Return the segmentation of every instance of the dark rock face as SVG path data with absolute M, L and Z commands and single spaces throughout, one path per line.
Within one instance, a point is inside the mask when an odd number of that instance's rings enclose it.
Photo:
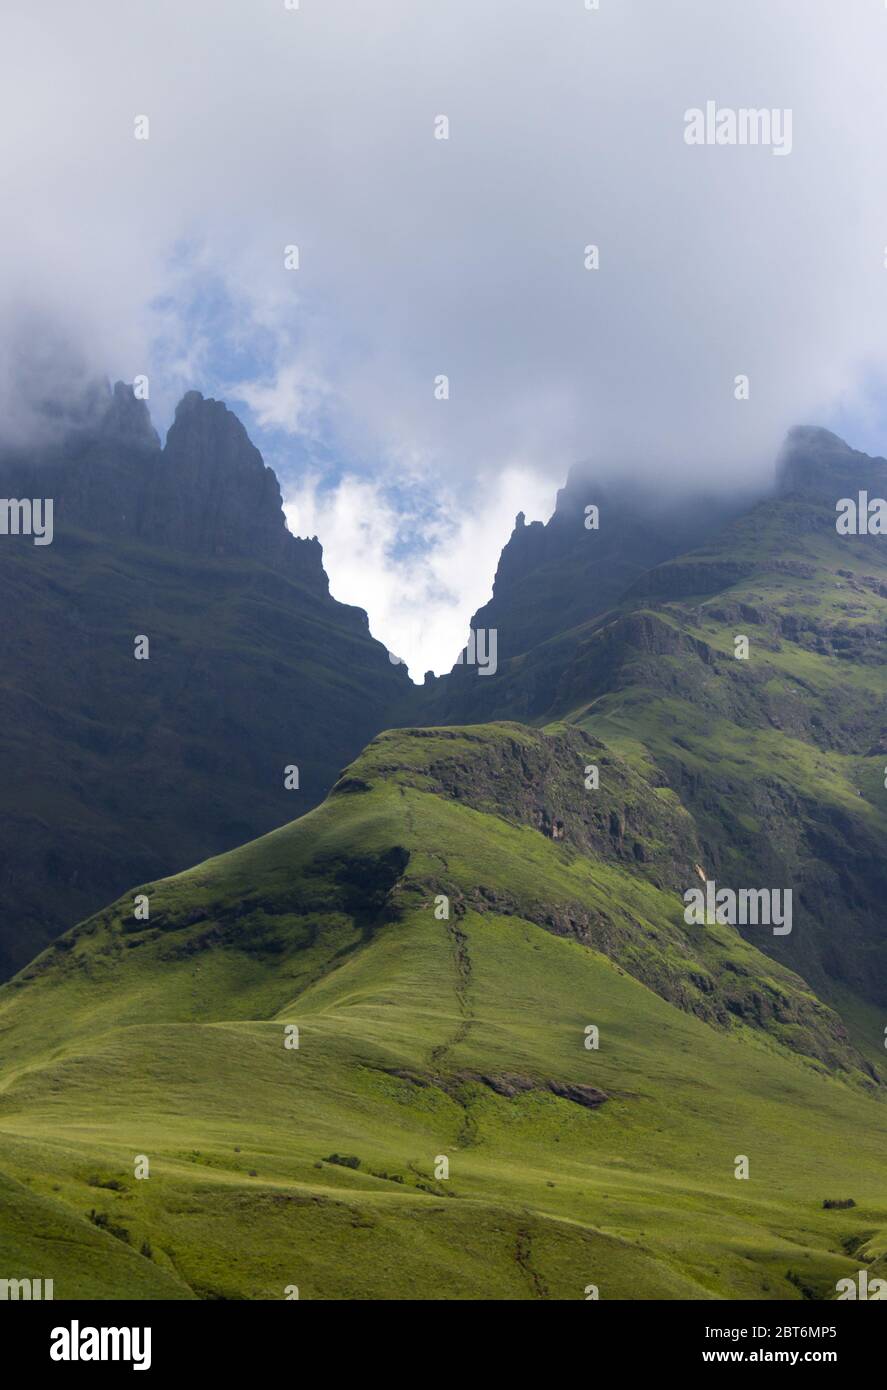
M 566 1083 L 555 1080 L 539 1080 L 519 1074 L 501 1074 L 489 1075 L 480 1075 L 477 1079 L 503 1097 L 513 1099 L 520 1094 L 536 1091 L 546 1091 L 560 1098 L 568 1100 L 585 1108 L 596 1109 L 608 1100 L 607 1094 L 588 1084 L 574 1083 Z
M 267 468 L 237 417 L 221 402 L 205 399 L 196 391 L 190 391 L 179 404 L 162 455 L 153 474 L 145 508 L 136 521 L 139 535 L 150 542 L 162 539 L 193 554 L 213 556 L 242 555 L 261 557 L 265 563 L 313 575 L 321 587 L 327 587 L 319 543 L 294 539 L 286 529 L 280 490 L 274 471 Z
M 777 464 L 777 493 L 781 496 L 797 496 L 809 501 L 822 501 L 834 505 L 838 498 L 864 489 L 882 497 L 887 496 L 887 460 L 854 450 L 835 434 L 819 427 L 801 426 L 790 430 Z
M 491 600 L 472 620 L 472 628 L 498 627 L 508 633 L 507 656 L 515 656 L 606 611 L 617 603 L 638 576 L 696 544 L 703 518 L 707 526 L 721 527 L 733 513 L 736 505 L 712 498 L 691 495 L 675 498 L 609 480 L 603 484 L 585 467 L 575 467 L 557 497 L 556 509 L 548 523 L 534 522 L 528 527 L 520 513 L 512 536 L 502 553 Z M 586 529 L 586 508 L 590 503 L 599 509 L 598 529 Z
M 558 495 L 555 512 L 547 523 L 526 524 L 523 512 L 517 515 L 514 532 L 501 553 L 491 600 L 471 618 L 470 628 L 497 630 L 498 672 L 480 678 L 472 665 L 455 665 L 448 676 L 428 680 L 403 722 L 455 723 L 497 718 L 537 719 L 557 701 L 559 682 L 588 624 L 614 609 L 653 568 L 695 546 L 702 527 L 720 529 L 739 509 L 740 503 L 701 495 L 669 497 L 612 480 L 602 483 L 582 467 L 575 467 Z M 598 529 L 586 529 L 586 507 L 598 507 Z
M 278 483 L 232 412 L 192 391 L 183 399 L 162 449 L 145 405 L 119 382 L 112 393 L 92 393 L 61 442 L 31 453 L 0 457 L 0 495 L 54 498 L 53 545 L 36 548 L 28 537 L 0 536 L 0 577 L 6 602 L 0 642 L 0 978 L 20 967 L 53 937 L 133 884 L 177 871 L 293 819 L 322 799 L 338 772 L 389 719 L 410 680 L 370 635 L 365 612 L 332 600 L 318 542 L 294 538 L 286 529 Z M 284 789 L 284 767 L 299 767 L 299 790 Z M 149 660 L 134 659 L 135 636 L 149 637 Z
M 716 594 L 750 579 L 755 564 L 742 546 L 699 549 L 752 507 L 753 498 L 731 499 L 689 494 L 670 500 L 609 480 L 603 485 L 583 466 L 573 468 L 549 522 L 527 524 L 522 512 L 500 557 L 491 600 L 471 618 L 471 629 L 497 629 L 499 670 L 481 679 L 471 666 L 457 664 L 448 676 L 430 679 L 404 715 L 404 722 L 462 722 L 501 718 L 537 719 L 566 704 L 565 686 L 574 686 L 572 671 L 595 625 L 615 609 Z M 805 502 L 792 512 L 792 531 L 813 536 L 833 533 L 835 501 L 865 488 L 873 496 L 887 497 L 887 461 L 857 452 L 828 430 L 800 426 L 790 432 L 777 462 L 773 500 Z M 771 567 L 802 576 L 803 560 L 771 555 Z M 599 529 L 585 529 L 585 508 L 589 503 L 599 507 Z M 859 636 L 851 633 L 846 640 L 857 644 Z
M 644 875 L 658 886 L 684 889 L 701 852 L 691 819 L 662 804 L 651 792 L 651 785 L 601 743 L 579 730 L 566 727 L 528 742 L 522 726 L 514 725 L 514 738 L 505 737 L 509 725 L 500 725 L 503 735 L 495 742 L 473 737 L 471 729 L 432 730 L 436 744 L 447 751 L 434 753 L 423 770 L 425 788 L 478 810 L 494 813 L 514 823 L 530 826 L 553 840 L 604 863 L 645 864 Z M 601 784 L 593 795 L 585 789 L 585 766 L 597 766 Z M 462 746 L 476 742 L 480 755 L 467 761 Z M 421 731 L 408 731 L 411 736 L 421 741 Z
M 279 484 L 237 418 L 222 402 L 205 398 L 197 391 L 189 391 L 180 403 L 162 449 L 145 402 L 136 398 L 131 387 L 121 382 L 100 403 L 92 396 L 61 441 L 35 455 L 20 452 L 0 459 L 0 474 L 4 487 L 19 489 L 11 495 L 53 496 L 58 529 L 111 532 L 149 545 L 179 550 L 191 557 L 248 557 L 312 581 L 318 592 L 329 592 L 319 542 L 292 537 L 286 527 Z

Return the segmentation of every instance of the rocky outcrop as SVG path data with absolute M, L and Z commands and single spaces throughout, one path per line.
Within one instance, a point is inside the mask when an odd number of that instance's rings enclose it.
M 334 795 L 352 791 L 356 780 L 369 790 L 372 767 L 385 777 L 394 770 L 386 763 L 387 751 L 407 739 L 415 748 L 411 765 L 397 767 L 398 779 L 517 824 L 528 826 L 570 851 L 588 854 L 600 861 L 629 865 L 658 886 L 685 888 L 700 851 L 693 823 L 673 799 L 663 799 L 655 793 L 655 773 L 647 781 L 602 743 L 576 728 L 564 726 L 543 735 L 518 724 L 499 722 L 492 737 L 482 728 L 407 729 L 381 735 L 366 749 L 358 765 L 333 789 Z
M 608 1100 L 607 1094 L 591 1085 L 580 1083 L 567 1083 L 552 1079 L 540 1080 L 520 1074 L 476 1074 L 465 1073 L 463 1079 L 476 1079 L 504 1098 L 513 1099 L 522 1094 L 537 1092 L 546 1092 L 588 1109 L 597 1109 Z
M 887 497 L 887 459 L 867 455 L 854 449 L 832 432 L 819 427 L 799 426 L 789 432 L 777 463 L 776 484 L 777 495 L 827 503 L 833 508 L 839 498 L 865 490 L 882 497 Z
M 322 564 L 322 549 L 317 541 L 293 538 L 286 526 L 278 480 L 249 439 L 241 421 L 222 403 L 190 390 L 179 404 L 161 456 L 145 478 L 145 498 L 136 521 L 138 534 L 149 541 L 187 550 L 189 554 L 212 556 L 250 556 L 276 568 L 291 569 L 311 579 L 322 593 L 329 590 Z
M 130 385 L 119 382 L 103 396 L 94 389 L 59 442 L 37 454 L 22 452 L 0 458 L 0 480 L 10 496 L 53 496 L 57 535 L 98 531 L 195 556 L 218 558 L 246 557 L 297 576 L 325 595 L 328 589 L 319 540 L 295 538 L 287 529 L 278 480 L 249 439 L 242 422 L 222 403 L 190 390 L 180 402 L 162 448 L 145 401 L 137 399 Z

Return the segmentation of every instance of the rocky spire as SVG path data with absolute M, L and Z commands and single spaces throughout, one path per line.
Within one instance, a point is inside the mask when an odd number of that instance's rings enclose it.
M 152 452 L 160 450 L 160 440 L 151 422 L 149 410 L 145 400 L 136 398 L 132 385 L 117 380 L 97 431 L 107 441 Z

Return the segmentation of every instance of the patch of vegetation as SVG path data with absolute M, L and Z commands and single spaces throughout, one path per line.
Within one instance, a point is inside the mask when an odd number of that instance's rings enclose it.
M 119 1225 L 115 1224 L 108 1213 L 91 1209 L 89 1213 L 89 1220 L 97 1227 L 125 1243 L 129 1243 L 130 1237 L 127 1229 Z

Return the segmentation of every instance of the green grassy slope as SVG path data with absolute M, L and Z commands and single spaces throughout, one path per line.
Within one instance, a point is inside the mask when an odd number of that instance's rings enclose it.
M 538 732 L 505 725 L 453 731 L 405 731 L 377 738 L 322 805 L 294 824 L 174 878 L 148 885 L 150 922 L 134 921 L 131 895 L 76 929 L 0 990 L 0 1247 L 18 1264 L 3 1275 L 55 1278 L 55 1296 L 281 1298 L 290 1284 L 311 1298 L 582 1298 L 593 1283 L 603 1298 L 829 1298 L 837 1278 L 881 1265 L 887 1245 L 887 1116 L 881 1096 L 835 1032 L 824 1057 L 810 1055 L 809 1039 L 836 1024 L 800 981 L 724 928 L 699 941 L 681 923 L 677 887 L 695 833 L 684 810 L 611 753 L 601 807 L 574 801 L 574 768 L 594 746 L 577 731 Z M 730 975 L 771 993 L 794 1023 L 728 1006 Z M 622 805 L 622 835 L 608 836 L 614 802 Z M 735 1156 L 749 1156 L 750 1179 L 734 1178 Z M 823 1210 L 823 1200 L 854 1198 L 852 1209 Z M 299 1026 L 299 1050 L 285 1047 L 287 1024 Z M 589 1024 L 600 1029 L 599 1050 L 584 1047 Z M 150 1177 L 134 1178 L 136 1156 L 149 1158 Z M 449 920 L 434 915 L 439 894 L 449 897 Z M 562 818 L 566 835 L 552 840 L 549 825 Z
M 761 942 L 765 949 L 805 977 L 820 996 L 839 1006 L 863 1052 L 882 1055 L 887 983 L 883 906 L 887 884 L 882 854 L 887 827 L 884 640 L 887 636 L 887 559 L 879 537 L 839 537 L 834 530 L 834 511 L 821 503 L 791 499 L 761 507 L 704 550 L 654 570 L 621 609 L 589 630 L 565 676 L 555 704 L 566 717 L 643 766 L 652 757 L 699 827 L 705 866 L 720 884 L 792 887 L 796 918 L 792 935 Z M 736 660 L 733 641 L 742 634 L 749 639 L 749 659 Z M 727 570 L 729 557 L 744 555 L 744 573 Z

